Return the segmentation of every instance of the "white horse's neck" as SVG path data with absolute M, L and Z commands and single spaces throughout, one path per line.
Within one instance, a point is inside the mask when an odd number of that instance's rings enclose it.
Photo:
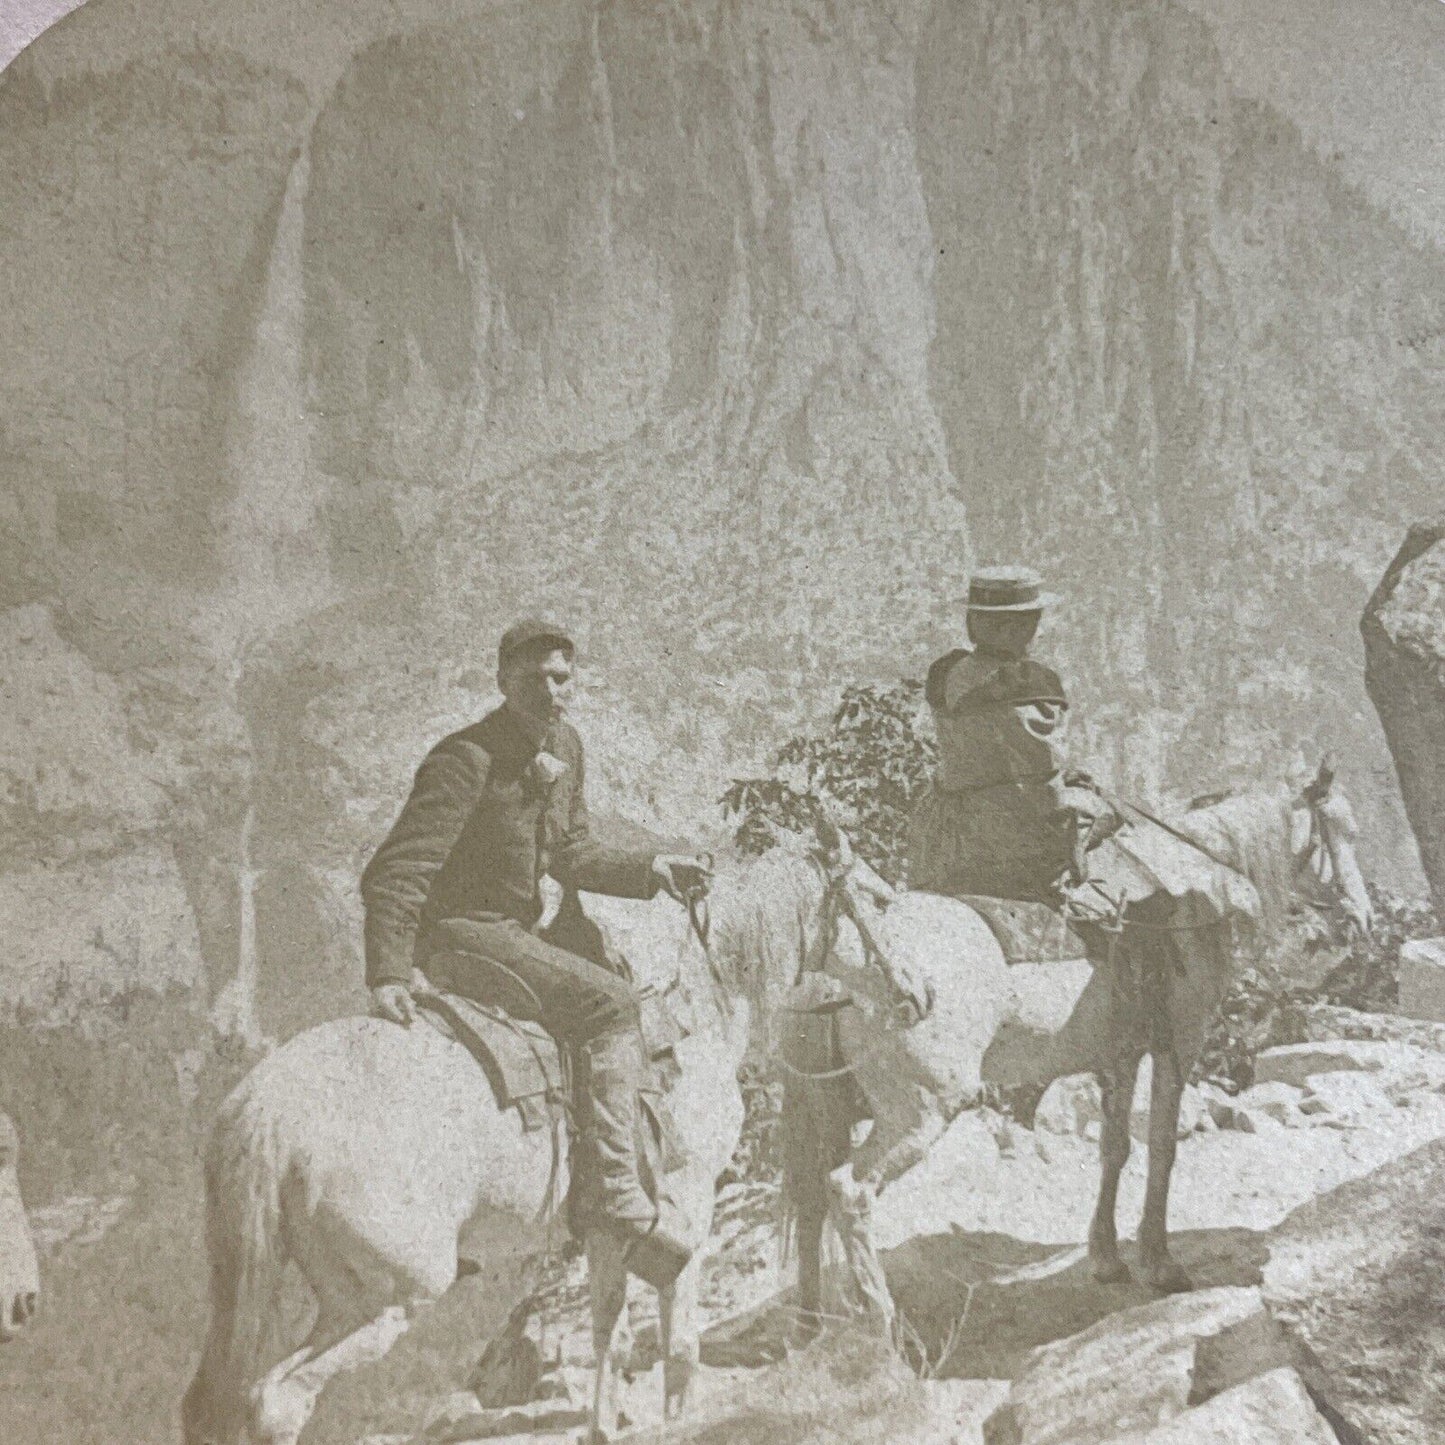
M 781 848 L 721 872 L 714 883 L 707 950 L 693 937 L 682 961 L 685 984 L 731 1041 L 729 1047 L 740 1063 L 749 1050 L 766 1051 L 770 1046 L 770 1024 L 775 1011 L 817 943 L 822 926 L 823 881 L 817 869 L 805 858 Z

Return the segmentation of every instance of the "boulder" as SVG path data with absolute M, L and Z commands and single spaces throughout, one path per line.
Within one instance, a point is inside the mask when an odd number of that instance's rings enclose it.
M 1401 948 L 1398 972 L 1398 997 L 1400 1012 L 1413 1017 L 1438 1022 L 1445 1021 L 1445 937 L 1409 940 Z
M 1266 1130 L 1273 1125 L 1294 1126 L 1303 1122 L 1301 1107 L 1303 1091 L 1293 1085 L 1276 1081 L 1264 1081 L 1242 1092 L 1233 1102 L 1231 1121 L 1223 1127 L 1232 1127 L 1247 1132 L 1262 1132 L 1261 1122 Z
M 1085 1440 L 1105 1440 L 1149 1429 L 1180 1414 L 1196 1402 L 1195 1361 L 1199 1343 L 1264 1312 L 1260 1293 L 1254 1288 L 1224 1287 L 1170 1297 L 1106 1317 L 1082 1332 L 1035 1350 L 1011 1387 L 1008 1400 L 984 1425 L 986 1445 L 1072 1445 Z M 1215 1370 L 1216 1388 L 1235 1385 L 1239 1381 Z M 1242 1367 L 1255 1374 L 1259 1367 L 1246 1357 Z
M 984 1445 L 983 1427 L 985 1422 L 1008 1396 L 1009 1381 L 996 1379 L 949 1379 L 921 1381 L 930 1402 L 929 1418 L 926 1424 L 908 1437 L 917 1445 Z
M 1286 1367 L 1269 1371 L 1215 1396 L 1202 1406 L 1192 1409 L 1146 1434 L 1125 1437 L 1112 1444 L 1147 1445 L 1251 1445 L 1337 1445 L 1337 1438 L 1327 1422 L 1316 1408 L 1297 1371 Z
M 1368 1040 L 1401 1042 L 1429 1051 L 1445 1054 L 1445 1023 L 1401 1016 L 1393 1013 L 1372 1013 L 1341 1006 L 1317 1002 L 1281 1011 L 1277 1030 L 1271 1034 L 1277 1044 L 1312 1041 L 1332 1043 L 1339 1040 Z
M 1414 832 L 1437 912 L 1445 917 L 1445 544 L 1445 521 L 1412 526 L 1367 606 L 1361 623 L 1366 655 L 1366 688 L 1380 718 L 1399 779 L 1407 816 Z
M 1445 1292 L 1445 1140 L 1436 1140 L 1300 1207 L 1273 1234 L 1260 1290 L 1271 1312 L 1310 1355 L 1327 1385 L 1328 1400 L 1321 1403 L 1341 1440 L 1382 1441 L 1408 1445 L 1445 1440 L 1445 1395 L 1438 1386 L 1445 1354 L 1440 1331 L 1440 1300 Z
M 1097 1079 L 1092 1073 L 1063 1076 L 1051 1084 L 1035 1109 L 1034 1127 L 1051 1133 L 1096 1140 L 1102 1120 L 1101 1096 Z M 1139 1068 L 1130 1115 L 1130 1133 L 1137 1143 L 1147 1144 L 1149 1119 L 1152 1062 L 1147 1056 Z M 1204 1097 L 1196 1086 L 1187 1084 L 1181 1097 L 1176 1137 L 1182 1138 L 1202 1128 L 1211 1127 L 1214 1121 Z

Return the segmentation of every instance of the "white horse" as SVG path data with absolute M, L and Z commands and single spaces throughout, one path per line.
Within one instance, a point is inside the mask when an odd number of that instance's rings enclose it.
M 816 884 L 828 894 L 824 912 L 853 919 L 863 930 L 843 929 L 829 955 L 837 978 L 858 1005 L 841 1009 L 831 1049 L 797 1054 L 784 1105 L 785 1189 L 797 1222 L 800 1305 L 815 1316 L 820 1306 L 820 1245 L 825 1222 L 831 1218 L 846 1252 L 850 1303 L 885 1330 L 893 1324 L 893 1304 L 869 1234 L 869 1210 L 876 1193 L 919 1161 L 961 1109 L 980 1099 L 985 1085 L 1037 1087 L 1074 1072 L 1095 1071 L 1103 1083 L 1102 1177 L 1088 1244 L 1095 1275 L 1109 1282 L 1129 1277 L 1118 1251 L 1114 1216 L 1118 1180 L 1130 1149 L 1129 1114 L 1137 1068 L 1145 1052 L 1153 1056 L 1147 1191 L 1139 1237 L 1140 1262 L 1147 1282 L 1162 1291 L 1189 1288 L 1189 1279 L 1169 1255 L 1165 1215 L 1181 1093 L 1220 1001 L 1246 961 L 1227 923 L 1196 927 L 1176 913 L 1165 930 L 1126 923 L 1113 964 L 1075 970 L 1084 977 L 1066 1019 L 1042 1005 L 1045 968 L 1011 967 L 981 915 L 958 900 L 923 892 L 904 893 L 882 911 L 863 895 L 879 893 L 871 869 L 861 889 L 847 840 L 824 825 L 824 869 Z M 1363 932 L 1370 928 L 1370 901 L 1352 848 L 1356 825 L 1348 802 L 1324 769 L 1305 794 L 1234 797 L 1187 815 L 1180 827 L 1252 884 L 1261 906 L 1256 941 L 1263 949 L 1277 936 L 1290 900 L 1300 891 L 1341 903 Z M 897 1008 L 899 979 L 913 992 L 931 993 L 932 1011 L 915 1024 Z M 860 1089 L 872 1130 L 855 1151 L 848 1141 Z M 873 963 L 889 960 L 891 982 Z
M 487 1218 L 534 1224 L 539 1248 L 546 1239 L 541 1207 L 554 1169 L 554 1138 L 545 1130 L 526 1132 L 515 1110 L 499 1110 L 484 1074 L 464 1049 L 421 1022 L 408 1027 L 357 1016 L 328 1022 L 297 1035 L 261 1061 L 222 1104 L 205 1159 L 211 1317 L 203 1357 L 182 1409 L 186 1445 L 230 1445 L 241 1440 L 294 1445 L 329 1379 L 387 1354 L 420 1307 L 448 1289 L 457 1276 L 459 1235 L 484 1254 Z M 772 856 L 719 872 L 711 891 L 710 947 L 704 952 L 670 902 L 637 905 L 629 955 L 640 981 L 664 981 L 672 959 L 691 1034 L 677 1046 L 678 1075 L 668 1098 L 685 1164 L 664 1185 L 692 1222 L 698 1247 L 710 1233 L 716 1179 L 737 1147 L 744 1111 L 736 1076 L 757 1020 L 794 975 L 819 932 L 822 888 L 812 888 L 810 918 L 795 859 Z M 627 1278 L 616 1237 L 599 1229 L 586 1238 L 598 1372 L 591 1433 L 599 1439 L 616 1427 L 620 1339 Z M 699 1351 L 696 1256 L 660 1300 L 666 1413 L 684 1409 Z M 294 1351 L 267 1367 L 267 1338 L 279 1276 L 288 1259 L 297 1264 L 318 1301 L 313 1328 Z
M 40 1287 L 36 1251 L 21 1197 L 17 1169 L 19 1150 L 19 1134 L 8 1115 L 0 1110 L 0 1343 L 8 1342 L 21 1333 L 35 1315 L 40 1296 Z

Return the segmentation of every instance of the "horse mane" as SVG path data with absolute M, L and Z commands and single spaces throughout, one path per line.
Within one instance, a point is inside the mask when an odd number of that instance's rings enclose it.
M 1261 926 L 1266 935 L 1275 934 L 1283 923 L 1294 897 L 1294 862 L 1291 850 L 1291 802 L 1288 793 L 1277 791 L 1237 794 L 1191 808 L 1180 821 L 1179 830 L 1217 858 L 1244 874 L 1256 888 L 1261 904 Z
M 809 931 L 817 923 L 823 884 L 819 871 L 806 857 L 777 846 L 759 857 L 724 866 L 715 876 L 710 893 L 711 933 L 711 960 L 719 985 L 729 993 L 747 998 L 752 1006 L 756 1036 L 767 1047 L 767 1027 L 776 1001 L 794 981 L 815 940 Z

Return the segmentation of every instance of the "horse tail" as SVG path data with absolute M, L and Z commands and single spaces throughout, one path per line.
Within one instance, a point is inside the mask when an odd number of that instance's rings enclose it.
M 247 1424 L 251 1388 L 259 1381 L 269 1322 L 286 1257 L 281 1231 L 281 1189 L 283 1166 L 275 1122 L 251 1090 L 225 1105 L 213 1129 L 205 1158 L 205 1212 L 211 1312 L 203 1358 L 182 1406 L 185 1445 L 233 1445 Z
M 793 1015 L 781 1052 L 786 1074 L 780 1123 L 782 1166 L 783 1245 L 785 1256 L 794 1243 L 799 1247 L 800 1264 L 807 1263 L 802 1251 L 819 1251 L 819 1233 L 829 1210 L 829 1175 L 851 1156 L 851 1129 L 857 1115 L 856 1082 L 843 1063 L 835 1014 L 798 1013 Z

